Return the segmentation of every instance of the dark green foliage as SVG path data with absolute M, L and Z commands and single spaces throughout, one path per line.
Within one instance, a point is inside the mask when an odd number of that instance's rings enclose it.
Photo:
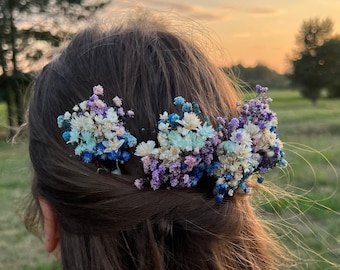
M 321 46 L 317 50 L 317 54 L 318 62 L 321 66 L 321 73 L 323 86 L 328 89 L 328 96 L 332 98 L 336 97 L 340 97 L 340 37 L 336 38 L 333 38 L 327 41 Z
M 270 69 L 264 65 L 259 64 L 254 67 L 245 67 L 241 64 L 230 67 L 233 74 L 242 81 L 246 82 L 251 88 L 255 88 L 255 85 L 258 84 L 269 87 L 272 89 L 285 89 L 289 88 L 290 84 L 289 79 L 284 75 L 280 74 L 275 71 Z M 230 72 L 228 68 L 223 68 L 226 73 Z
M 318 18 L 313 18 L 303 22 L 297 38 L 298 51 L 296 53 L 296 57 L 291 60 L 292 66 L 292 74 L 289 76 L 292 81 L 293 85 L 295 85 L 300 89 L 303 96 L 309 99 L 315 104 L 319 98 L 323 89 L 327 89 L 329 97 L 335 97 L 340 96 L 340 39 L 332 36 L 333 26 L 333 22 L 328 18 L 322 21 Z
M 109 3 L 111 0 L 97 0 L 100 1 L 90 5 L 83 5 L 83 0 L 0 0 L 0 101 L 5 101 L 7 105 L 8 123 L 12 136 L 14 132 L 13 128 L 22 124 L 24 116 L 24 93 L 32 78 L 27 72 L 31 71 L 31 64 L 41 59 L 46 51 L 53 47 L 58 47 L 62 41 L 74 34 L 71 29 L 70 25 L 75 26 L 79 21 L 83 21 L 90 17 L 98 9 Z M 35 46 L 40 42 L 44 42 L 44 46 Z

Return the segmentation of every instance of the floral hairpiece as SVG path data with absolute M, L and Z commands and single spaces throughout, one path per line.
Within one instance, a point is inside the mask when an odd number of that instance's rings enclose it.
M 195 187 L 202 178 L 209 177 L 215 181 L 214 193 L 217 201 L 222 202 L 225 196 L 232 196 L 239 187 L 246 193 L 250 191 L 246 183 L 250 175 L 256 174 L 259 183 L 263 182 L 263 173 L 276 166 L 287 166 L 287 161 L 283 159 L 282 143 L 276 131 L 277 123 L 276 114 L 268 108 L 272 100 L 266 96 L 267 88 L 256 85 L 258 96 L 243 104 L 238 102 L 240 109 L 240 116 L 229 121 L 221 116 L 217 118 L 218 125 L 216 129 L 203 118 L 198 104 L 194 102 L 187 102 L 181 96 L 174 98 L 174 104 L 181 107 L 179 113 L 170 113 L 166 111 L 161 115 L 157 125 L 157 143 L 151 140 L 137 144 L 137 139 L 124 128 L 125 120 L 134 116 L 133 110 L 124 111 L 121 99 L 117 97 L 113 98 L 114 107 L 107 106 L 99 97 L 103 95 L 103 88 L 99 85 L 93 88 L 93 95 L 87 100 L 80 103 L 73 108 L 72 114 L 67 112 L 57 118 L 59 128 L 66 128 L 63 137 L 66 142 L 76 145 L 75 154 L 81 156 L 84 162 L 94 162 L 100 167 L 102 162 L 115 161 L 116 165 L 111 173 L 120 173 L 119 164 L 130 160 L 130 149 L 137 145 L 134 155 L 141 157 L 145 177 L 135 180 L 135 186 L 139 189 L 147 185 L 156 190 L 163 186 L 169 189 L 177 187 Z
M 155 141 L 143 142 L 137 145 L 135 155 L 142 157 L 144 171 L 147 176 L 135 181 L 135 185 L 139 189 L 148 184 L 155 190 L 164 185 L 168 188 L 179 187 L 193 187 L 203 178 L 208 176 L 216 179 L 214 193 L 217 200 L 221 202 L 225 195 L 232 197 L 236 189 L 241 188 L 245 193 L 249 192 L 249 188 L 245 183 L 251 174 L 257 174 L 259 183 L 263 182 L 263 173 L 276 166 L 286 166 L 288 162 L 283 159 L 282 143 L 276 131 L 277 123 L 276 114 L 268 108 L 272 100 L 266 96 L 267 88 L 257 85 L 258 96 L 241 106 L 241 101 L 237 104 L 240 108 L 240 116 L 229 121 L 222 117 L 217 118 L 218 125 L 216 129 L 202 118 L 198 103 L 188 103 L 181 97 L 177 97 L 173 100 L 175 105 L 181 106 L 180 114 L 163 112 L 158 123 L 158 148 Z
M 76 145 L 74 154 L 82 157 L 83 162 L 87 163 L 92 162 L 97 163 L 99 168 L 102 161 L 114 161 L 112 173 L 116 174 L 120 174 L 119 163 L 123 163 L 129 160 L 131 156 L 129 149 L 137 144 L 137 139 L 124 128 L 125 119 L 134 117 L 134 113 L 131 109 L 125 112 L 122 106 L 122 100 L 117 96 L 112 99 L 114 106 L 109 106 L 99 97 L 104 95 L 103 88 L 100 84 L 93 88 L 93 94 L 89 99 L 78 104 L 73 107 L 73 112 L 66 112 L 62 115 L 58 116 L 57 121 L 59 128 L 67 128 L 62 136 L 66 143 Z

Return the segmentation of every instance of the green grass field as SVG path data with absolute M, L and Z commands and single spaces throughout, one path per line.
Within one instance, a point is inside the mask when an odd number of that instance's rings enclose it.
M 339 180 L 337 176 L 340 172 L 340 100 L 320 100 L 317 106 L 313 107 L 310 102 L 301 98 L 298 92 L 290 91 L 271 91 L 270 95 L 274 100 L 272 107 L 277 113 L 279 118 L 279 131 L 281 138 L 285 143 L 286 158 L 290 164 L 286 171 L 274 170 L 266 177 L 267 181 L 280 186 L 286 191 L 297 194 L 291 198 L 283 195 L 273 198 L 268 196 L 264 199 L 257 202 L 263 210 L 259 210 L 272 224 L 282 240 L 300 260 L 296 259 L 297 265 L 295 269 L 340 269 L 340 201 Z M 7 144 L 3 138 L 0 147 L 0 251 L 0 269 L 31 270 L 35 269 L 46 270 L 58 269 L 52 258 L 44 252 L 40 241 L 26 232 L 18 217 L 15 213 L 16 206 L 20 200 L 29 190 L 30 170 L 26 143 L 20 143 L 13 145 Z M 0 104 L 0 134 L 4 134 L 5 120 L 5 107 Z

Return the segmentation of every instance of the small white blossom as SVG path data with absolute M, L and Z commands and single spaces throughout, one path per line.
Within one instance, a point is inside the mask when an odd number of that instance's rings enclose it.
M 242 144 L 240 145 L 236 145 L 236 147 L 234 148 L 236 148 L 235 152 L 238 157 L 242 159 L 250 158 L 251 156 L 251 149 L 252 151 L 251 147 L 247 147 L 247 146 Z
M 245 126 L 244 124 L 244 129 L 248 132 L 251 138 L 255 139 L 259 139 L 261 135 L 261 132 L 259 127 L 250 122 L 248 122 Z
M 103 140 L 103 144 L 106 148 L 104 152 L 108 153 L 112 151 L 116 151 L 122 146 L 125 141 L 122 139 L 120 140 L 116 137 L 115 136 L 112 140 L 104 141 Z
M 225 181 L 224 177 L 222 177 L 218 178 L 218 180 L 216 182 L 216 184 L 224 184 L 225 182 Z
M 244 129 L 235 129 L 231 134 L 230 140 L 236 143 L 248 145 L 250 146 L 252 143 L 252 141 L 249 133 Z
M 167 135 L 168 134 L 162 133 L 158 133 L 157 138 L 158 142 L 161 147 L 165 147 L 168 146 L 169 142 Z
M 118 136 L 123 136 L 125 132 L 125 130 L 124 126 L 117 126 L 115 129 L 117 137 Z
M 79 107 L 80 106 L 76 105 L 73 107 L 73 111 L 78 112 L 79 111 Z
M 270 158 L 274 156 L 274 151 L 269 151 L 266 153 L 267 157 L 269 157 Z
M 161 122 L 158 126 L 158 129 L 163 132 L 168 132 L 169 130 L 169 123 L 165 123 Z
M 64 120 L 69 120 L 71 117 L 71 115 L 68 111 L 64 113 Z
M 93 93 L 96 95 L 103 95 L 103 91 L 104 91 L 103 87 L 100 85 L 96 85 L 98 86 L 94 86 L 93 89 Z
M 177 120 L 177 122 L 183 126 L 183 130 L 182 134 L 185 135 L 191 130 L 197 130 L 198 126 L 200 126 L 201 122 L 197 115 L 195 113 L 191 112 L 190 113 L 186 112 L 185 112 L 182 120 Z
M 87 107 L 87 101 L 84 101 L 80 103 L 79 106 L 82 111 L 85 111 Z
M 155 142 L 151 140 L 150 140 L 145 143 L 146 142 L 142 142 L 136 146 L 135 155 L 138 156 L 147 156 L 151 154 L 155 147 Z
M 159 158 L 166 161 L 177 161 L 175 160 L 179 159 L 179 155 L 181 152 L 179 148 L 175 146 L 171 146 L 170 149 L 161 148 L 159 152 Z
M 111 109 L 110 107 L 107 111 L 106 117 L 109 122 L 117 123 L 118 121 L 118 115 L 115 109 L 111 107 Z
M 164 111 L 162 115 L 161 113 L 159 118 L 161 119 L 159 120 L 168 120 L 168 112 L 166 111 Z

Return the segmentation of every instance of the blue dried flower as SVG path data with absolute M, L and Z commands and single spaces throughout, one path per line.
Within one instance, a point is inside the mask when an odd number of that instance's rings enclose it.
M 131 154 L 129 152 L 125 151 L 123 151 L 121 155 L 121 159 L 125 162 L 129 160 L 131 158 Z
M 192 104 L 188 102 L 185 102 L 182 107 L 182 112 L 191 112 L 193 108 Z
M 85 163 L 87 163 L 91 162 L 92 158 L 93 155 L 91 153 L 87 152 L 86 151 L 83 155 L 83 158 L 82 158 Z
M 198 103 L 194 102 L 192 102 L 193 110 L 193 112 L 197 115 L 201 115 L 200 107 Z
M 121 155 L 121 151 L 119 150 L 115 151 L 111 151 L 108 155 L 109 156 L 107 156 L 109 160 L 115 160 L 119 159 L 120 155 Z
M 223 194 L 216 194 L 215 196 L 216 200 L 220 203 L 223 202 L 224 196 Z
M 184 104 L 185 100 L 182 96 L 179 96 L 174 98 L 174 103 L 175 105 L 179 105 L 180 106 Z
M 59 128 L 62 128 L 64 125 L 64 116 L 63 115 L 59 115 L 57 118 L 57 123 Z
M 168 118 L 169 121 L 171 125 L 176 125 L 178 124 L 177 121 L 178 120 L 180 119 L 179 115 L 175 113 L 173 113 L 169 115 Z
M 65 131 L 62 135 L 62 138 L 67 142 L 70 138 L 70 132 L 69 131 Z
M 260 176 L 257 177 L 257 182 L 260 183 L 264 183 L 262 182 L 266 179 L 264 177 Z
M 137 139 L 132 135 L 131 134 L 129 131 L 125 131 L 124 135 L 122 137 L 127 143 L 128 147 L 130 147 L 130 148 L 135 146 L 137 143 Z

